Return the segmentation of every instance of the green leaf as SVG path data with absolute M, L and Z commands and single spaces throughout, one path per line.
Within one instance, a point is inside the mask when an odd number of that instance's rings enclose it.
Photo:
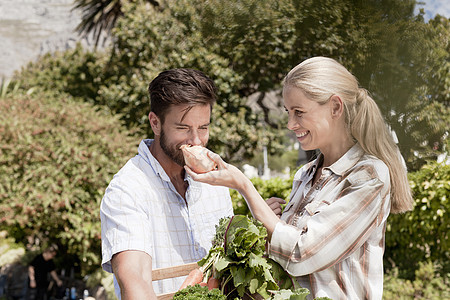
M 217 271 L 221 272 L 222 271 L 230 265 L 233 261 L 231 260 L 227 257 L 220 257 L 214 265 Z

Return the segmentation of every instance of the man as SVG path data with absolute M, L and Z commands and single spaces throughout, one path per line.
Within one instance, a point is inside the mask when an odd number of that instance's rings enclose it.
M 129 160 L 111 181 L 102 200 L 100 212 L 102 229 L 102 266 L 106 271 L 114 273 L 116 294 L 120 299 L 156 299 L 156 294 L 177 291 L 186 277 L 156 281 L 152 283 L 152 269 L 179 265 L 198 261 L 208 253 L 218 219 L 234 214 L 228 188 L 216 187 L 193 181 L 184 171 L 184 157 L 179 147 L 185 144 L 206 146 L 209 136 L 209 128 L 212 107 L 216 99 L 216 89 L 212 80 L 201 72 L 190 69 L 172 69 L 159 74 L 149 85 L 151 108 L 149 120 L 155 136 L 154 140 L 144 140 L 140 143 L 137 156 Z
M 55 265 L 53 259 L 56 255 L 58 249 L 57 245 L 54 244 L 49 247 L 45 249 L 43 253 L 35 257 L 30 264 L 28 268 L 28 272 L 30 292 L 30 299 L 35 299 L 37 300 L 46 299 L 48 286 L 48 273 L 54 279 L 58 286 L 62 286 L 62 282 L 59 278 L 55 270 Z

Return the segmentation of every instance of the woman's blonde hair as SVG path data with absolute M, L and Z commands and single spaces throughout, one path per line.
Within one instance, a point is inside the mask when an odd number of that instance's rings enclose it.
M 338 95 L 344 103 L 345 119 L 351 135 L 360 145 L 365 152 L 378 158 L 386 164 L 390 172 L 391 190 L 391 213 L 399 213 L 411 210 L 413 201 L 404 162 L 397 146 L 377 105 L 366 90 L 359 87 L 357 79 L 343 66 L 333 59 L 324 57 L 313 57 L 302 62 L 290 71 L 284 80 L 284 86 L 294 86 L 302 90 L 308 98 L 321 104 L 326 103 L 332 95 Z

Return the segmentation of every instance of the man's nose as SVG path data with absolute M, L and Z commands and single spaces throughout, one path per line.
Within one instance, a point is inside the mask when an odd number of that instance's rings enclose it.
M 202 141 L 201 141 L 199 132 L 196 130 L 192 130 L 190 135 L 189 138 L 188 142 L 190 145 L 194 145 L 194 146 L 198 145 L 202 145 Z

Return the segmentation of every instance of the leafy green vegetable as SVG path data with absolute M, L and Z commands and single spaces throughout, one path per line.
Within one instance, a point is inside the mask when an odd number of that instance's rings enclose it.
M 271 300 L 302 300 L 306 299 L 306 296 L 309 295 L 309 290 L 305 288 L 301 288 L 294 291 L 283 289 L 284 290 L 275 291 L 271 291 L 273 294 Z
M 203 268 L 206 277 L 213 276 L 219 280 L 221 289 L 228 299 L 241 298 L 245 295 L 251 297 L 255 294 L 258 294 L 265 299 L 271 298 L 272 291 L 280 290 L 280 285 L 283 289 L 294 290 L 300 288 L 296 280 L 294 280 L 274 261 L 269 258 L 265 257 L 265 248 L 267 232 L 264 226 L 258 221 L 243 215 L 235 215 L 234 217 L 222 218 L 216 228 L 216 233 L 212 242 L 212 247 L 207 256 L 197 263 Z
M 202 286 L 198 284 L 194 286 L 189 286 L 175 293 L 173 300 L 200 300 L 204 299 L 213 300 L 227 300 L 227 298 L 219 289 L 215 289 L 209 290 L 207 286 Z

